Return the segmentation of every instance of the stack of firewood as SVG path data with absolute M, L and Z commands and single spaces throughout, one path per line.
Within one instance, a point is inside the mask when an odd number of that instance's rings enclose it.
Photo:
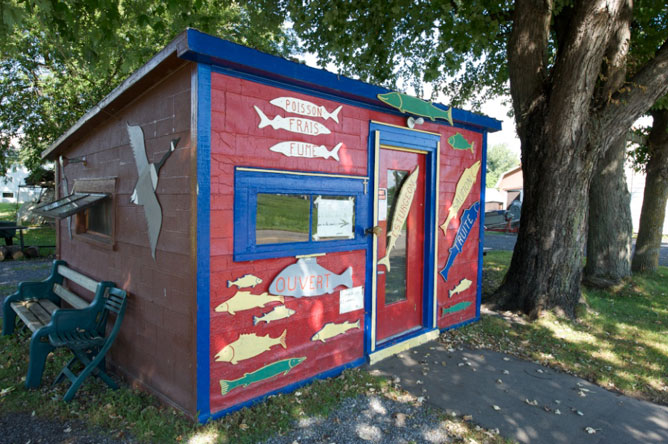
M 0 246 L 0 261 L 4 261 L 10 259 L 10 258 L 16 260 L 24 258 L 34 258 L 39 256 L 39 248 L 32 246 L 21 249 L 20 246 L 14 245 L 10 245 L 8 246 Z

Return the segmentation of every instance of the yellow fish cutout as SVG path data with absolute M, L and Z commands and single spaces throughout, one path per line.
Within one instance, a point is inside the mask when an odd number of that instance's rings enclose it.
M 284 303 L 284 296 L 274 296 L 270 295 L 266 292 L 258 295 L 251 294 L 250 291 L 237 291 L 234 296 L 219 305 L 215 308 L 215 312 L 226 312 L 233 316 L 240 311 L 251 309 L 259 307 L 263 307 L 267 304 L 274 302 Z
M 351 329 L 360 328 L 360 320 L 358 319 L 355 323 L 347 321 L 342 323 L 337 324 L 332 322 L 328 323 L 311 338 L 311 341 L 315 341 L 319 340 L 323 342 L 323 344 L 327 340 L 344 333 Z
M 465 278 L 464 278 L 451 290 L 449 292 L 448 297 L 451 298 L 452 296 L 463 292 L 470 288 L 472 284 L 472 281 Z
M 401 232 L 410 210 L 417 186 L 417 181 L 419 173 L 419 166 L 417 166 L 413 172 L 406 178 L 399 192 L 399 194 L 394 204 L 393 215 L 391 229 L 388 233 L 388 241 L 385 256 L 377 262 L 377 265 L 384 265 L 389 273 L 390 271 L 390 255 Z
M 274 345 L 280 345 L 287 350 L 286 338 L 287 330 L 284 330 L 280 336 L 272 339 L 268 334 L 264 336 L 259 336 L 254 333 L 248 334 L 241 334 L 237 340 L 227 345 L 218 352 L 215 357 L 215 361 L 220 362 L 228 362 L 235 365 L 240 361 L 252 358 L 259 355 L 264 352 L 269 351 Z
M 443 234 L 447 234 L 447 229 L 450 222 L 457 214 L 466 200 L 471 190 L 477 179 L 477 175 L 480 169 L 481 161 L 476 161 L 473 165 L 465 170 L 462 174 L 457 184 L 454 199 L 448 211 L 448 215 L 444 223 L 439 227 L 443 230 Z
M 258 284 L 262 283 L 262 279 L 251 274 L 247 274 L 233 281 L 227 280 L 227 286 L 228 288 L 234 285 L 238 287 L 238 289 L 250 287 L 254 287 Z

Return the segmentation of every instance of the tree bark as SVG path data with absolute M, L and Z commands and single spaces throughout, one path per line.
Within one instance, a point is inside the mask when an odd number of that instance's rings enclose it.
M 630 207 L 630 194 L 627 187 L 624 169 L 626 141 L 624 137 L 613 144 L 599 162 L 589 190 L 589 204 L 587 246 L 587 260 L 584 272 L 584 284 L 606 289 L 617 284 L 631 275 L 632 221 Z
M 532 316 L 538 315 L 542 310 L 555 308 L 572 317 L 579 299 L 589 190 L 596 162 L 610 143 L 624 135 L 630 124 L 668 90 L 668 45 L 664 44 L 656 56 L 632 78 L 633 85 L 606 98 L 598 88 L 604 57 L 610 50 L 609 45 L 621 26 L 629 26 L 631 2 L 627 0 L 583 0 L 574 2 L 572 10 L 567 10 L 565 33 L 559 37 L 557 57 L 552 61 L 545 57 L 550 31 L 552 1 L 516 0 L 512 33 L 508 48 L 510 87 L 521 145 L 524 182 L 524 199 L 519 233 L 510 267 L 501 286 L 492 296 L 501 308 L 522 311 Z M 620 48 L 617 52 L 625 55 L 625 48 Z M 627 127 L 617 128 L 620 122 Z
M 668 194 L 668 110 L 652 111 L 653 121 L 653 126 L 648 139 L 649 151 L 650 155 L 646 170 L 646 181 L 638 235 L 631 268 L 635 272 L 648 272 L 657 270 Z

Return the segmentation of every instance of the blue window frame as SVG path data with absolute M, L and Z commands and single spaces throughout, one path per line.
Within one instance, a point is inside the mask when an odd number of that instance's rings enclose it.
M 237 167 L 235 171 L 234 206 L 234 261 L 242 261 L 293 256 L 308 254 L 366 249 L 367 245 L 364 222 L 368 219 L 369 209 L 368 178 L 359 176 L 349 176 L 321 173 L 284 171 Z M 308 210 L 301 209 L 304 218 L 302 231 L 306 230 L 309 236 L 295 236 L 301 240 L 293 242 L 269 243 L 265 240 L 258 243 L 256 236 L 258 229 L 258 195 L 276 195 L 283 197 L 303 199 Z M 314 214 L 315 206 L 318 196 L 330 196 L 334 199 L 350 198 L 354 200 L 354 225 L 351 237 L 331 240 L 318 239 L 314 234 L 315 227 Z

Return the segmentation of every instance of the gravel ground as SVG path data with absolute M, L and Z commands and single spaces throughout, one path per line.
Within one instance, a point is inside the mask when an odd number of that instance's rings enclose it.
M 31 259 L 33 260 L 11 261 L 0 262 L 0 299 L 14 292 L 18 283 L 22 281 L 39 281 L 45 279 L 50 274 L 52 259 Z
M 40 418 L 27 413 L 14 413 L 10 414 L 0 414 L 0 443 L 5 444 L 102 444 L 122 444 L 134 442 L 126 440 L 118 440 L 105 435 L 102 431 L 88 430 L 85 424 L 80 421 L 71 421 L 61 422 Z
M 304 418 L 296 426 L 296 430 L 284 436 L 276 436 L 266 440 L 263 444 L 318 444 L 379 443 L 396 444 L 419 443 L 443 443 L 450 442 L 452 438 L 440 420 L 423 405 L 405 400 L 397 401 L 383 397 L 371 395 L 347 399 L 333 412 L 326 418 Z

